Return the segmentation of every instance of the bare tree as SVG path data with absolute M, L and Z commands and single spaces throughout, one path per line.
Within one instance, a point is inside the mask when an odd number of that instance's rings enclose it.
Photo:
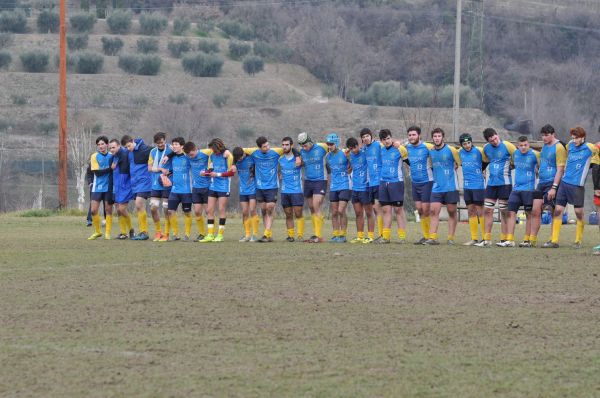
M 94 140 L 93 135 L 98 129 L 98 124 L 94 118 L 81 114 L 76 114 L 76 119 L 68 139 L 69 155 L 69 159 L 74 170 L 76 181 L 76 188 L 78 196 L 78 209 L 84 211 L 86 192 L 86 174 L 90 156 L 94 148 Z

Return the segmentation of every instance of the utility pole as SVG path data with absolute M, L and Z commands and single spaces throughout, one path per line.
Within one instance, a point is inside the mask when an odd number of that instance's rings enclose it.
M 59 160 L 58 164 L 59 168 L 58 172 L 59 206 L 62 209 L 66 209 L 68 204 L 67 185 L 68 179 L 67 169 L 68 165 L 67 158 L 67 110 L 66 77 L 66 11 L 65 0 L 60 0 L 59 58 L 59 133 L 58 150 Z
M 454 141 L 457 141 L 458 133 L 459 117 L 460 95 L 460 75 L 461 53 L 461 44 L 462 0 L 457 0 L 456 32 L 455 43 L 455 59 L 454 82 L 453 111 L 453 137 Z

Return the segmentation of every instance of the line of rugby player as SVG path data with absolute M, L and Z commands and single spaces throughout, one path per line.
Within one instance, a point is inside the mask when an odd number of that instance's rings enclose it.
M 540 152 L 531 149 L 527 136 L 520 137 L 516 146 L 500 137 L 492 127 L 483 131 L 484 147 L 474 146 L 471 134 L 462 134 L 459 139 L 460 148 L 446 144 L 444 131 L 438 127 L 431 132 L 431 142 L 425 142 L 417 125 L 407 128 L 408 142 L 403 145 L 385 128 L 375 134 L 367 127 L 360 131 L 359 138 L 349 137 L 343 149 L 336 133 L 327 134 L 323 143 L 316 142 L 305 132 L 296 138 L 301 150 L 295 149 L 292 137 L 282 138 L 281 147 L 272 148 L 266 137 L 259 137 L 254 148 L 236 147 L 230 152 L 220 138 L 211 139 L 208 148 L 202 149 L 180 137 L 173 138 L 168 146 L 166 133 L 154 134 L 154 147 L 147 146 L 142 139 L 125 135 L 119 140 L 101 136 L 96 139 L 97 150 L 90 159 L 93 180 L 91 188 L 91 209 L 94 232 L 88 239 L 111 238 L 113 204 L 119 216 L 119 239 L 149 240 L 146 206 L 149 202 L 155 232 L 153 241 L 191 241 L 193 216 L 197 225 L 196 242 L 223 242 L 232 176 L 239 176 L 239 196 L 243 219 L 244 235 L 239 242 L 272 242 L 272 222 L 278 195 L 286 218 L 287 242 L 323 243 L 323 202 L 328 191 L 333 228 L 332 242 L 347 242 L 347 205 L 351 203 L 356 215 L 356 235 L 350 243 L 391 243 L 392 220 L 396 217 L 398 242 L 406 243 L 406 217 L 404 211 L 404 163 L 411 177 L 412 197 L 419 215 L 422 235 L 414 244 L 439 245 L 438 232 L 441 207 L 445 205 L 448 215 L 447 244 L 454 244 L 459 200 L 458 167 L 462 170 L 464 199 L 467 209 L 471 239 L 463 244 L 482 247 L 492 246 L 491 234 L 495 207 L 500 214 L 501 232 L 497 247 L 516 247 L 514 235 L 517 211 L 522 207 L 526 214 L 525 236 L 518 247 L 536 247 L 542 211 L 550 207 L 553 215 L 550 239 L 541 247 L 558 248 L 564 208 L 572 203 L 577 217 L 575 247 L 581 247 L 584 225 L 585 181 L 590 167 L 593 171 L 594 201 L 600 208 L 600 160 L 598 146 L 585 142 L 586 132 L 581 126 L 569 129 L 571 139 L 567 145 L 558 140 L 551 124 L 541 128 L 543 146 Z M 312 235 L 305 240 L 303 208 L 306 201 L 311 213 Z M 127 204 L 134 200 L 139 232 L 134 234 Z M 105 204 L 106 228 L 103 236 L 98 209 L 101 202 Z M 177 210 L 181 205 L 184 221 L 184 232 L 180 239 Z M 261 208 L 263 235 L 259 238 L 260 220 L 256 209 Z M 594 253 L 600 254 L 600 245 L 594 248 Z

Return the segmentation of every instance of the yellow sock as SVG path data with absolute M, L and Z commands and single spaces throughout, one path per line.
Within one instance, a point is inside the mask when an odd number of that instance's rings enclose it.
M 339 235 L 339 231 L 337 230 L 333 230 L 333 237 L 338 237 Z
M 272 238 L 272 230 L 270 229 L 265 229 L 264 234 L 267 238 Z
M 245 237 L 250 237 L 251 233 L 251 228 L 252 218 L 249 217 L 243 221 L 243 225 L 244 229 Z
M 533 244 L 532 245 L 537 243 L 537 236 L 535 235 L 530 235 L 529 237 L 529 241 Z
M 322 236 L 323 216 L 315 216 L 316 225 L 317 227 L 315 233 L 316 236 L 320 238 L 322 237 Z
M 469 217 L 469 225 L 471 236 L 471 240 L 475 241 L 478 240 L 478 229 L 479 231 L 478 218 L 475 216 L 471 217 Z
M 345 237 L 347 236 L 347 230 L 345 229 L 341 230 L 339 230 L 340 235 L 338 236 Z
M 205 221 L 203 216 L 196 216 L 196 221 L 198 232 L 200 235 L 204 235 L 206 234 Z
M 255 215 L 252 220 L 251 227 L 252 225 L 252 234 L 256 236 L 258 235 L 259 228 L 260 224 L 260 219 L 258 215 Z
M 190 212 L 184 212 L 183 217 L 184 215 L 184 230 L 185 236 L 190 237 L 191 233 L 192 225 L 192 217 Z
M 317 225 L 316 217 L 313 213 L 313 215 L 311 215 L 311 220 L 313 228 L 313 235 L 315 235 L 316 237 Z
M 383 217 L 381 216 L 377 216 L 377 220 L 378 232 L 381 237 L 383 233 Z
M 560 231 L 562 224 L 562 216 L 560 217 L 555 217 L 553 218 L 552 227 L 552 235 L 551 240 L 554 244 L 559 242 Z
M 112 215 L 106 215 L 105 234 L 105 236 L 110 237 L 112 229 L 112 223 L 113 219 Z
M 214 235 L 214 220 L 211 224 L 210 220 L 209 223 L 207 225 L 207 229 L 208 235 Z
M 94 215 L 92 215 L 92 223 L 96 233 L 102 233 L 101 229 L 100 220 L 100 215 L 98 214 Z
M 531 240 L 530 235 L 525 235 L 523 240 L 525 241 L 529 241 Z
M 303 237 L 304 235 L 305 221 L 303 217 L 297 219 L 297 232 L 299 237 Z
M 391 229 L 389 228 L 382 228 L 382 237 L 387 240 L 390 240 L 391 238 Z
M 177 214 L 176 212 L 169 217 L 170 219 L 170 226 L 174 236 L 178 236 L 179 234 L 179 228 Z
M 500 236 L 500 240 L 502 241 L 507 240 L 507 234 L 501 233 Z
M 372 240 L 374 239 L 374 232 L 368 231 L 368 238 Z
M 362 230 L 361 232 L 357 232 L 357 237 L 360 239 L 364 239 L 364 233 Z
M 295 233 L 294 228 L 291 228 L 287 229 L 288 238 L 289 237 L 293 238 L 295 235 Z
M 160 220 L 155 222 L 154 223 L 154 228 L 155 232 L 161 232 L 161 225 Z
M 406 233 L 405 229 L 399 228 L 398 227 L 397 234 L 399 239 L 401 240 L 405 240 L 406 238 Z
M 430 233 L 429 235 L 429 239 L 436 240 L 437 240 L 438 236 L 438 234 L 436 233 Z
M 140 232 L 144 232 L 147 233 L 148 231 L 147 218 L 147 214 L 145 210 L 143 211 L 137 211 L 139 230 L 140 228 Z
M 170 218 L 167 216 L 166 216 L 164 221 L 163 232 L 162 230 L 163 235 L 169 235 L 170 227 Z
M 488 232 L 484 233 L 484 240 L 489 241 L 491 240 L 491 232 Z
M 577 243 L 581 243 L 582 241 L 583 234 L 584 230 L 584 221 L 582 220 L 577 220 L 576 227 L 576 235 L 575 242 Z
M 225 225 L 219 225 L 218 230 L 218 235 L 219 235 L 223 236 L 225 228 Z
M 427 235 L 425 237 L 429 239 L 430 238 L 429 234 L 430 228 L 431 222 L 430 224 L 431 219 L 428 215 L 427 217 L 424 217 L 425 221 L 426 231 Z
M 125 217 L 127 228 L 127 232 L 128 232 L 133 229 L 131 215 L 129 214 Z
M 453 241 L 455 240 L 455 236 L 454 235 L 450 235 L 450 233 L 447 237 L 448 242 L 449 241 Z
M 120 234 L 126 234 L 128 233 L 126 220 L 125 217 L 121 216 L 119 216 L 118 219 Z
M 420 223 L 423 237 L 426 239 L 428 239 L 429 235 L 429 217 L 423 217 L 420 219 Z
M 512 234 L 506 234 L 506 240 L 509 241 L 514 241 L 514 235 Z
M 485 231 L 485 224 L 484 217 L 482 216 L 478 216 L 479 225 L 480 227 L 482 239 L 484 237 Z

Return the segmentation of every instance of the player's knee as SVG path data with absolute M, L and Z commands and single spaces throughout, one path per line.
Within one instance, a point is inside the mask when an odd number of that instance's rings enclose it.
M 498 207 L 500 211 L 507 211 L 508 209 L 508 203 L 505 201 L 499 201 L 498 203 Z
M 162 202 L 162 206 L 164 210 L 168 210 L 168 200 L 163 200 Z

